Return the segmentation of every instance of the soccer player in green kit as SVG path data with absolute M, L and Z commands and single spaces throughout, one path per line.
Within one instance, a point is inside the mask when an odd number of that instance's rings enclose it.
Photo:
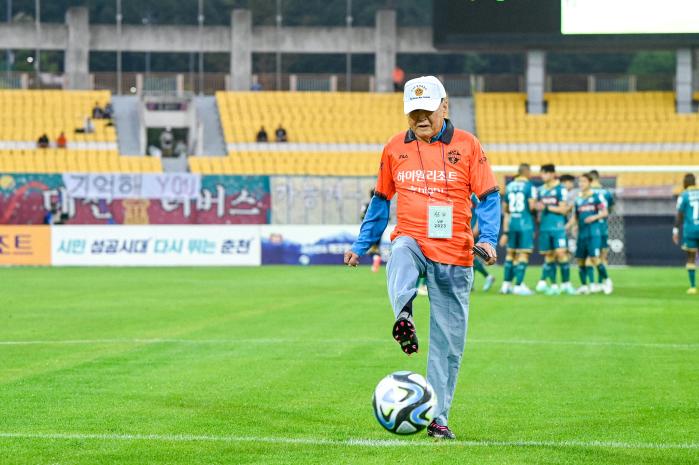
M 534 227 L 537 192 L 536 188 L 529 179 L 531 172 L 529 164 L 524 163 L 519 166 L 517 177 L 507 185 L 503 204 L 504 208 L 503 233 L 500 239 L 500 245 L 507 247 L 506 259 L 504 269 L 504 281 L 500 290 L 501 294 L 531 295 L 532 291 L 523 283 L 530 255 L 533 249 Z M 513 278 L 516 282 L 513 288 L 512 284 Z
M 692 295 L 697 295 L 696 278 L 696 262 L 697 252 L 699 248 L 699 189 L 696 185 L 696 179 L 694 175 L 690 173 L 685 175 L 683 183 L 684 190 L 678 198 L 677 205 L 677 214 L 674 228 L 673 229 L 673 239 L 674 243 L 679 245 L 679 229 L 682 224 L 682 248 L 687 252 L 687 258 L 686 267 L 688 274 L 690 286 L 686 293 Z
M 599 264 L 597 265 L 598 277 L 597 283 L 593 283 L 591 287 L 591 292 L 598 292 L 602 291 L 609 296 L 613 291 L 613 285 L 612 281 L 609 277 L 607 268 L 608 264 L 608 255 L 609 251 L 608 240 L 608 216 L 599 221 L 600 225 L 601 241 L 601 247 Z M 593 178 L 592 188 L 606 205 L 608 214 L 611 213 L 614 202 L 614 197 L 610 191 L 602 187 L 598 170 L 591 170 L 589 173 Z
M 541 176 L 544 183 L 538 190 L 538 198 L 537 209 L 540 213 L 539 238 L 539 252 L 544 255 L 544 262 L 541 279 L 536 287 L 536 292 L 543 292 L 547 295 L 557 295 L 562 292 L 569 294 L 576 293 L 570 282 L 570 266 L 568 257 L 567 242 L 565 227 L 568 210 L 567 197 L 567 190 L 556 178 L 555 166 L 551 164 L 541 165 Z M 559 291 L 556 279 L 557 265 L 560 269 L 562 286 Z
M 579 179 L 579 184 L 581 191 L 575 200 L 574 214 L 566 225 L 566 230 L 570 230 L 577 226 L 578 230 L 575 255 L 578 260 L 579 272 L 581 286 L 576 293 L 583 295 L 590 294 L 588 283 L 592 284 L 594 280 L 594 269 L 599 263 L 601 244 L 601 231 L 599 221 L 608 215 L 605 202 L 592 189 L 593 176 L 586 172 Z

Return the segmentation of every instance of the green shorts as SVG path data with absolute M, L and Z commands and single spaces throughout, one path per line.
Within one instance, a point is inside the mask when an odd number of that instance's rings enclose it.
M 548 230 L 546 231 L 540 231 L 539 235 L 538 246 L 540 252 L 547 252 L 558 249 L 567 249 L 567 240 L 565 230 Z
M 508 234 L 507 248 L 513 250 L 532 251 L 534 243 L 533 237 L 534 233 L 533 230 L 519 231 L 514 231 L 510 230 Z
M 689 251 L 697 251 L 699 248 L 699 235 L 692 235 L 688 236 L 683 234 L 682 241 L 682 249 Z
M 584 237 L 578 237 L 576 244 L 576 250 L 575 257 L 578 259 L 595 258 L 600 256 L 601 242 L 601 236 L 586 236 Z

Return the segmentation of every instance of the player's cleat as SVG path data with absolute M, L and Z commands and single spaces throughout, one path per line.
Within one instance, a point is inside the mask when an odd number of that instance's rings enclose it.
M 541 292 L 546 292 L 548 289 L 548 285 L 547 281 L 541 280 L 537 283 L 537 284 L 535 288 L 536 292 L 543 293 Z
M 426 284 L 422 284 L 420 285 L 419 285 L 417 290 L 417 294 L 423 296 L 427 296 L 428 294 L 428 290 Z
M 418 352 L 418 340 L 415 327 L 413 321 L 412 315 L 405 311 L 402 311 L 398 316 L 394 324 L 392 333 L 393 337 L 399 344 L 404 353 L 408 355 Z
M 493 275 L 488 275 L 485 280 L 482 290 L 485 292 L 489 291 L 493 285 L 495 283 L 496 279 Z
M 685 292 L 689 295 L 696 295 L 697 293 L 697 288 L 695 287 L 691 287 Z
M 513 294 L 523 296 L 528 296 L 533 295 L 533 292 L 524 284 L 520 284 L 522 285 L 516 286 L 514 287 Z
M 591 294 L 599 293 L 603 292 L 603 289 L 601 285 L 596 283 L 594 283 L 590 285 L 589 290 Z
M 547 296 L 556 296 L 560 294 L 560 291 L 557 285 L 555 284 L 552 285 L 546 289 L 545 294 Z
M 503 282 L 500 289 L 499 293 L 502 294 L 512 294 L 512 286 L 511 282 Z
M 576 293 L 575 289 L 573 287 L 570 282 L 566 282 L 561 285 L 561 292 L 562 294 L 575 295 Z
M 440 425 L 433 420 L 427 428 L 427 433 L 429 437 L 440 439 L 447 439 L 452 440 L 457 438 L 452 431 L 446 426 Z
M 588 295 L 590 294 L 590 290 L 587 285 L 583 285 L 579 287 L 575 292 L 576 295 Z
M 602 285 L 602 288 L 605 295 L 609 295 L 612 294 L 613 290 L 613 284 L 611 278 L 606 278 L 608 279 L 605 279 Z
M 372 268 L 371 268 L 374 273 L 378 272 L 380 268 L 382 259 L 380 255 L 376 253 L 373 257 L 372 262 Z

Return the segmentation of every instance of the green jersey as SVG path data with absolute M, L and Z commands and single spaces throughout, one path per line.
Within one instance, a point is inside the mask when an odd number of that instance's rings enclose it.
M 599 221 L 595 221 L 591 223 L 585 223 L 585 219 L 591 216 L 596 215 L 607 208 L 599 195 L 594 192 L 589 192 L 586 196 L 582 192 L 575 198 L 575 214 L 578 224 L 578 237 L 596 237 L 601 236 L 601 230 Z
M 677 202 L 677 211 L 682 213 L 684 219 L 683 224 L 683 237 L 699 237 L 699 187 L 691 186 L 681 193 Z
M 541 215 L 540 231 L 551 231 L 564 230 L 566 222 L 566 215 L 550 211 L 548 207 L 558 207 L 561 203 L 566 201 L 567 197 L 567 189 L 556 181 L 553 185 L 549 186 L 545 184 L 539 187 L 538 192 L 538 196 L 540 200 L 544 205 L 544 209 Z
M 505 199 L 510 216 L 510 222 L 509 227 L 510 231 L 528 231 L 534 229 L 534 217 L 529 204 L 530 199 L 537 200 L 537 189 L 527 178 L 521 177 L 517 177 L 506 186 Z
M 614 197 L 610 191 L 598 185 L 597 187 L 593 187 L 593 191 L 599 196 L 601 201 L 605 204 L 607 210 L 611 212 L 611 210 L 614 205 Z M 604 218 L 599 220 L 601 233 L 604 235 L 608 234 L 608 218 Z

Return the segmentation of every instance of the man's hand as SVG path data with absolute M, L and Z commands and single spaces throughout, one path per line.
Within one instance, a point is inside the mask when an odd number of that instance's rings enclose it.
M 480 243 L 475 244 L 485 250 L 488 254 L 489 258 L 486 262 L 487 265 L 492 265 L 496 263 L 497 259 L 496 251 L 495 250 L 491 244 L 483 242 L 478 242 Z
M 595 216 L 589 216 L 585 218 L 584 221 L 586 224 L 590 224 L 596 221 L 597 221 L 598 218 Z
M 507 245 L 508 239 L 508 233 L 503 233 L 500 238 L 499 240 L 499 244 L 501 247 L 505 247 Z
M 672 239 L 675 245 L 679 245 L 680 241 L 679 240 L 679 232 L 677 228 L 673 228 Z
M 345 252 L 344 257 L 344 263 L 348 266 L 355 267 L 358 265 L 360 256 L 350 250 L 349 250 Z

